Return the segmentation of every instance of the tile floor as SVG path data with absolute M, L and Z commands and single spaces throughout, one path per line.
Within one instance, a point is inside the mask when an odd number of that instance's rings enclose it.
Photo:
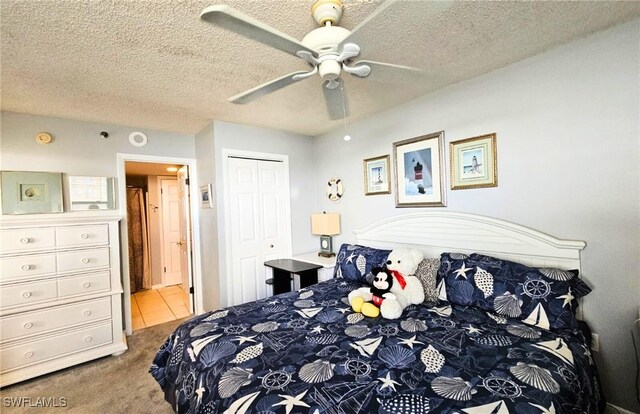
M 180 285 L 175 285 L 156 289 L 152 289 L 140 291 L 133 294 L 131 299 L 132 313 L 132 320 L 133 330 L 136 330 L 174 320 L 190 316 L 188 295 L 181 289 Z

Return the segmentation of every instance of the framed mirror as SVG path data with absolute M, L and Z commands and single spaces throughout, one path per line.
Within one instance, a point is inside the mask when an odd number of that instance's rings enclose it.
M 100 210 L 113 210 L 116 208 L 115 203 L 115 178 L 111 177 L 75 176 L 69 176 L 69 195 L 70 211 Z

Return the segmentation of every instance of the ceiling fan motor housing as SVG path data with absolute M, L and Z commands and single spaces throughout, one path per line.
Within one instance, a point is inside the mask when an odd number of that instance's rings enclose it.
M 302 44 L 316 51 L 320 56 L 324 54 L 331 53 L 339 54 L 338 45 L 352 33 L 347 29 L 337 26 L 325 26 L 313 30 L 302 39 Z

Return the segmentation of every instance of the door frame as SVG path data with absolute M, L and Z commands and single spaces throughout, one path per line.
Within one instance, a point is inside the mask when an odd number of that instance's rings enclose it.
M 230 209 L 229 174 L 228 170 L 230 157 L 246 158 L 258 160 L 282 162 L 284 167 L 284 189 L 287 202 L 285 202 L 285 214 L 286 218 L 284 231 L 286 240 L 284 254 L 290 258 L 292 254 L 291 204 L 289 174 L 289 156 L 284 154 L 267 153 L 224 148 L 222 150 L 222 181 L 224 192 L 224 212 L 218 211 L 218 222 L 223 215 L 225 224 L 224 231 L 225 248 L 223 256 L 225 263 L 220 265 L 221 273 L 221 290 L 226 293 L 225 297 L 221 297 L 221 307 L 228 306 L 227 299 L 232 295 L 232 284 L 227 280 L 232 274 L 231 227 Z
M 204 314 L 202 295 L 202 283 L 200 237 L 200 228 L 195 224 L 199 223 L 199 203 L 194 201 L 200 198 L 196 170 L 196 160 L 192 158 L 183 158 L 123 153 L 116 153 L 117 162 L 118 187 L 118 210 L 121 217 L 120 229 L 121 268 L 122 274 L 121 279 L 123 284 L 124 296 L 123 301 L 124 313 L 123 317 L 126 335 L 132 335 L 131 301 L 128 242 L 128 231 L 126 197 L 126 178 L 125 165 L 126 161 L 139 162 L 187 165 L 189 170 L 190 190 L 190 204 L 192 231 L 192 282 L 194 289 L 194 314 Z

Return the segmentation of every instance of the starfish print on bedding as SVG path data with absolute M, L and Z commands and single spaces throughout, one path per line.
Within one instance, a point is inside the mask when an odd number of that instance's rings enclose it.
M 385 377 L 376 378 L 382 382 L 382 386 L 380 388 L 381 390 L 388 387 L 396 391 L 395 386 L 395 385 L 399 385 L 401 384 L 395 381 L 390 378 L 390 374 L 388 371 Z
M 397 343 L 409 346 L 412 350 L 414 345 L 415 344 L 424 344 L 424 342 L 417 341 L 416 339 L 416 335 L 413 335 L 411 338 L 407 339 L 402 339 Z
M 563 308 L 567 305 L 571 306 L 571 303 L 575 297 L 576 296 L 572 295 L 571 289 L 569 286 L 567 294 L 561 295 L 555 298 L 558 299 L 564 299 L 563 305 L 562 306 Z
M 294 397 L 292 396 L 279 394 L 280 398 L 281 397 L 285 399 L 280 402 L 272 405 L 273 406 L 281 405 L 285 406 L 286 410 L 286 414 L 289 414 L 293 410 L 294 406 L 300 406 L 310 408 L 310 406 L 301 400 L 306 394 L 308 390 L 305 390 L 303 393 L 299 394 Z
M 456 279 L 458 277 L 464 277 L 466 280 L 467 278 L 466 272 L 469 271 L 473 270 L 473 266 L 472 268 L 466 268 L 466 266 L 464 262 L 463 261 L 462 267 L 459 269 L 455 271 L 456 275 Z

